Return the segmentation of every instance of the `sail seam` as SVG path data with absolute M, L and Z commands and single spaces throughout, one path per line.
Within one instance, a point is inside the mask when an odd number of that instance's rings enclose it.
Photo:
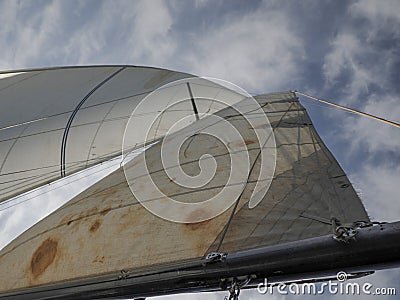
M 66 152 L 67 140 L 70 128 L 75 117 L 81 107 L 88 98 L 97 90 L 107 82 L 110 80 L 126 68 L 127 67 L 122 67 L 113 73 L 94 87 L 78 104 L 70 116 L 65 129 L 64 132 L 62 140 L 61 149 L 61 177 L 65 177 L 65 172 Z

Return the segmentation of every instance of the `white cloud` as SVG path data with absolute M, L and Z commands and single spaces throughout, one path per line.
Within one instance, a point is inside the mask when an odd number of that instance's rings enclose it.
M 8 39 L 9 43 L 4 49 L 0 59 L 0 68 L 7 69 L 33 67 L 48 65 L 134 63 L 144 65 L 148 64 L 153 65 L 161 64 L 171 56 L 174 51 L 176 44 L 169 34 L 173 19 L 165 1 L 103 1 L 100 5 L 90 6 L 90 12 L 85 2 L 80 2 L 75 5 L 71 2 L 55 1 L 49 1 L 39 8 L 30 2 L 7 1 L 0 3 L 0 15 L 3 24 L 0 29 L 0 40 L 4 42 Z
M 262 91 L 292 88 L 301 75 L 298 68 L 305 55 L 302 40 L 296 35 L 294 26 L 286 16 L 276 8 L 272 9 L 265 4 L 259 6 L 257 10 L 241 14 L 234 14 L 221 17 L 217 24 L 210 26 L 203 22 L 201 28 L 194 25 L 185 35 L 179 34 L 176 27 L 176 20 L 181 20 L 185 12 L 175 6 L 172 10 L 165 1 L 106 1 L 94 7 L 91 16 L 81 15 L 79 10 L 72 10 L 64 1 L 47 2 L 42 11 L 32 10 L 27 19 L 19 22 L 14 32 L 17 38 L 14 42 L 16 49 L 13 67 L 36 66 L 44 61 L 53 62 L 58 65 L 67 64 L 108 64 L 113 63 L 150 65 L 181 70 L 205 76 L 211 76 L 225 79 L 252 91 Z M 207 2 L 200 2 L 201 7 L 214 5 Z M 84 4 L 80 3 L 81 9 L 84 10 Z M 19 10 L 30 9 L 20 7 Z M 81 25 L 74 25 L 75 21 Z
M 336 38 L 331 42 L 331 51 L 326 55 L 323 67 L 324 74 L 329 85 L 335 85 L 336 81 L 342 76 L 344 72 L 349 72 L 351 75 L 350 80 L 347 85 L 345 85 L 343 89 L 348 91 L 346 94 L 351 98 L 357 98 L 361 92 L 368 92 L 368 86 L 373 82 L 375 78 L 366 67 L 358 63 L 362 60 L 362 56 L 367 54 L 367 51 L 365 47 L 357 36 L 347 31 L 346 32 L 338 34 Z
M 400 2 L 396 0 L 374 1 L 376 0 L 363 0 L 356 2 L 349 7 L 349 10 L 352 15 L 358 17 L 367 18 L 374 25 L 369 27 L 369 30 L 371 30 L 371 34 L 376 34 L 376 32 L 382 29 L 387 30 L 389 25 L 390 29 L 396 31 L 394 32 L 400 33 L 400 28 L 394 25 L 400 22 Z
M 397 11 L 400 11 L 400 2 L 396 1 L 374 1 L 366 0 L 364 1 L 358 1 L 349 6 L 346 12 L 346 22 L 339 27 L 337 35 L 330 42 L 330 50 L 325 56 L 323 70 L 328 88 L 333 88 L 340 80 L 340 92 L 349 97 L 346 102 L 353 101 L 358 97 L 369 93 L 372 85 L 388 90 L 390 79 L 392 69 L 398 61 L 398 50 L 396 46 L 396 41 L 400 36 L 400 16 Z
M 186 65 L 192 66 L 192 70 L 201 75 L 222 78 L 240 85 L 246 89 L 262 91 L 279 89 L 297 80 L 300 75 L 299 66 L 304 56 L 304 51 L 301 39 L 296 36 L 287 17 L 278 11 L 269 11 L 266 7 L 261 7 L 257 11 L 227 19 L 217 28 L 210 28 L 201 35 L 193 35 L 190 40 L 194 46 L 193 52 L 187 53 L 184 57 Z
M 142 58 L 155 64 L 159 64 L 169 58 L 175 50 L 176 45 L 170 35 L 171 27 L 173 23 L 173 19 L 165 1 L 160 0 L 158 1 L 142 1 L 136 2 L 136 6 L 134 9 L 132 35 L 129 41 L 129 45 L 131 46 L 132 56 L 133 59 L 138 59 Z
M 350 142 L 349 145 L 349 155 L 353 156 L 360 152 L 361 148 L 367 149 L 371 155 L 383 155 L 383 152 L 388 151 L 400 153 L 400 132 L 399 128 L 363 116 L 361 117 L 350 117 L 345 119 L 343 126 L 347 129 L 342 132 L 342 137 Z M 399 100 L 397 95 L 387 95 L 379 96 L 375 94 L 371 94 L 365 101 L 366 102 L 362 110 L 366 112 L 392 121 L 399 122 L 400 120 L 400 107 L 397 105 Z
M 340 98 L 342 103 L 368 113 L 394 121 L 399 123 L 400 118 L 399 97 L 393 86 L 393 73 L 397 73 L 395 68 L 398 57 L 396 46 L 399 32 L 399 24 L 400 18 L 395 12 L 399 11 L 400 5 L 399 1 L 357 1 L 348 7 L 347 14 L 348 20 L 338 28 L 338 33 L 331 42 L 331 49 L 325 56 L 323 69 L 326 82 L 326 90 L 335 91 Z M 342 114 L 334 120 L 341 127 L 340 132 L 336 137 L 346 144 L 346 163 L 354 170 L 350 177 L 355 182 L 356 188 L 361 188 L 363 199 L 371 216 L 382 221 L 391 221 L 398 220 L 400 213 L 400 208 L 398 204 L 397 182 L 400 177 L 399 161 L 400 145 L 400 133 L 399 129 L 366 117 L 355 117 L 348 114 Z
M 149 65 L 160 65 L 172 55 L 176 44 L 170 36 L 170 28 L 174 22 L 165 1 L 104 1 L 98 6 L 94 7 L 93 12 L 90 16 L 82 15 L 78 11 L 68 16 L 80 21 L 82 25 L 72 29 L 68 33 L 64 32 L 65 39 L 63 49 L 58 49 L 65 55 L 64 60 L 67 64 L 126 64 Z
M 210 0 L 195 0 L 195 7 L 197 8 L 201 8 L 207 6 L 210 2 Z
M 370 216 L 376 221 L 394 222 L 399 220 L 400 210 L 400 204 L 398 200 L 398 189 L 399 191 L 398 183 L 400 176 L 400 168 L 399 161 L 394 161 L 393 164 L 383 165 L 366 164 L 359 172 L 352 174 L 351 178 L 355 178 L 357 187 L 361 189 L 363 202 L 368 210 Z
M 17 1 L 9 0 L 11 1 L 6 1 L 0 2 L 0 18 L 1 22 L 0 31 L 0 37 L 2 52 L 0 56 L 0 69 L 12 69 L 12 64 L 14 48 L 13 39 L 15 26 L 16 26 L 17 5 L 18 5 Z
M 16 47 L 15 54 L 15 59 L 14 63 L 24 66 L 31 65 L 32 62 L 39 57 L 56 57 L 58 48 L 54 41 L 56 40 L 60 30 L 60 25 L 59 21 L 61 17 L 61 6 L 59 1 L 46 2 L 47 3 L 39 13 L 33 14 L 24 20 L 18 20 L 16 23 L 16 36 L 17 40 L 15 42 Z M 31 3 L 22 2 L 21 7 L 18 8 L 19 11 L 30 10 L 34 8 L 29 4 Z

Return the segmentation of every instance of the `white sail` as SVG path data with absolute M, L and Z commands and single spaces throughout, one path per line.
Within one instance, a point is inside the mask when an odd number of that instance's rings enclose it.
M 260 177 L 261 164 L 260 151 L 266 146 L 258 142 L 254 129 L 249 126 L 245 117 L 236 114 L 235 106 L 223 109 L 213 114 L 230 122 L 241 134 L 246 142 L 230 145 L 235 149 L 246 147 L 252 169 L 245 181 L 243 192 L 231 201 L 231 206 L 216 217 L 195 223 L 172 222 L 159 217 L 147 210 L 132 193 L 131 188 L 143 188 L 142 192 L 146 195 L 143 169 L 138 168 L 146 154 L 150 174 L 165 195 L 183 203 L 195 203 L 208 199 L 226 187 L 230 158 L 228 150 L 208 135 L 194 135 L 184 144 L 187 151 L 179 152 L 181 167 L 192 176 L 199 172 L 199 156 L 207 152 L 216 159 L 218 173 L 206 185 L 196 188 L 189 188 L 176 185 L 168 175 L 160 160 L 162 143 L 158 143 L 72 200 L 21 235 L 0 252 L 0 292 L 84 278 L 92 278 L 101 274 L 118 273 L 122 270 L 132 270 L 139 274 L 143 268 L 151 266 L 155 270 L 164 264 L 192 259 L 198 259 L 213 251 L 230 252 L 325 235 L 331 232 L 330 218 L 336 218 L 344 222 L 367 221 L 368 217 L 362 204 L 342 169 L 318 136 L 305 110 L 299 103 L 294 93 L 283 92 L 259 96 L 256 99 L 270 120 L 275 138 L 276 150 L 276 166 L 270 187 L 256 206 L 248 206 Z M 207 117 L 175 132 L 172 136 L 178 138 L 188 131 L 197 132 L 199 124 L 207 123 Z M 196 211 L 182 211 L 183 216 L 190 220 L 208 212 L 200 210 Z M 149 193 L 147 201 L 164 201 Z M 245 98 L 238 106 L 247 103 Z
M 121 154 L 121 145 L 126 124 L 135 105 L 149 93 L 164 84 L 183 78 L 192 77 L 192 75 L 154 68 L 123 66 L 98 66 L 96 67 L 73 67 L 27 70 L 0 73 L 0 202 L 50 182 Z

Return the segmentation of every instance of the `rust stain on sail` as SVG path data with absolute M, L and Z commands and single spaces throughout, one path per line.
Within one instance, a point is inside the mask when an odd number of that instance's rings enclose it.
M 125 181 L 123 170 L 119 169 L 107 178 L 97 184 L 108 187 L 104 192 L 100 192 L 75 199 L 73 204 L 66 205 L 45 219 L 45 223 L 41 222 L 27 231 L 15 240 L 0 253 L 0 269 L 5 270 L 11 268 L 15 264 L 13 270 L 19 270 L 8 275 L 0 273 L 0 290 L 9 290 L 26 286 L 33 286 L 80 277 L 84 277 L 126 269 L 145 267 L 150 264 L 159 264 L 206 255 L 207 250 L 227 222 L 230 210 L 214 219 L 194 224 L 182 224 L 170 222 L 153 215 L 138 203 L 131 193 L 127 184 L 114 184 Z M 22 275 L 29 265 L 31 276 Z M 107 197 L 111 190 L 117 190 L 114 197 Z M 195 217 L 207 212 L 196 211 Z M 32 260 L 26 260 L 27 254 L 32 256 Z M 95 185 L 92 190 L 98 189 Z
M 103 256 L 96 256 L 94 260 L 93 259 L 92 263 L 104 263 L 105 259 L 105 257 Z
M 96 232 L 99 228 L 101 224 L 100 220 L 97 219 L 91 226 L 89 230 L 89 231 L 93 233 L 94 232 Z
M 183 226 L 186 230 L 192 231 L 196 231 L 197 229 L 202 228 L 204 229 L 205 226 L 210 226 L 211 220 L 209 220 L 211 219 L 200 222 L 194 223 L 184 223 Z M 197 209 L 188 215 L 188 222 L 193 220 L 197 218 L 198 219 L 203 219 L 203 218 L 208 216 L 209 215 L 206 210 L 201 209 Z
M 58 243 L 55 239 L 48 238 L 40 245 L 34 253 L 31 259 L 30 269 L 32 274 L 35 278 L 41 275 L 48 267 L 48 266 L 52 264 L 56 256 L 58 247 Z

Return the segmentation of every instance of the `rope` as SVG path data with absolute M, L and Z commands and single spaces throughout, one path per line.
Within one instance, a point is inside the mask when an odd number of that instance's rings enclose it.
M 341 105 L 325 100 L 315 97 L 305 93 L 294 90 L 295 91 L 291 91 L 291 92 L 299 94 L 308 98 L 325 104 L 330 105 L 343 110 L 348 111 L 353 113 L 371 118 L 398 128 L 400 128 L 400 123 L 399 123 L 392 121 L 370 114 L 350 108 Z

